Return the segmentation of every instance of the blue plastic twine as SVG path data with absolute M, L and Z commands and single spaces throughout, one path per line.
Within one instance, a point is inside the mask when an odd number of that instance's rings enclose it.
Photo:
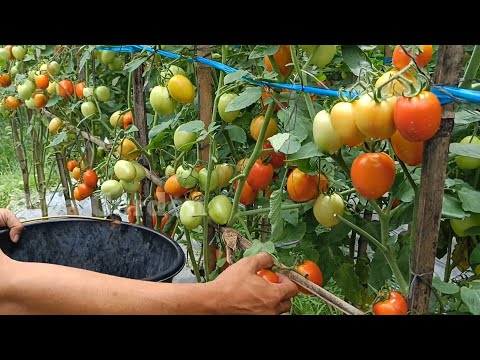
M 96 48 L 99 50 L 107 50 L 122 53 L 136 53 L 144 51 L 151 53 L 155 53 L 175 60 L 182 58 L 188 61 L 201 63 L 227 73 L 236 73 L 238 69 L 233 68 L 222 63 L 209 59 L 201 57 L 186 58 L 174 53 L 169 52 L 162 50 L 154 50 L 152 47 L 143 45 L 124 45 L 120 46 L 100 46 Z M 441 85 L 434 85 L 431 90 L 437 97 L 442 105 L 456 101 L 460 101 L 472 103 L 480 103 L 480 91 L 472 90 L 449 86 Z M 251 84 L 279 89 L 284 89 L 313 94 L 321 96 L 338 97 L 340 91 L 320 88 L 312 86 L 304 86 L 300 85 L 276 83 L 261 81 L 255 81 L 246 75 L 242 78 Z M 351 95 L 355 96 L 355 93 L 350 93 L 346 91 L 342 93 L 347 97 Z

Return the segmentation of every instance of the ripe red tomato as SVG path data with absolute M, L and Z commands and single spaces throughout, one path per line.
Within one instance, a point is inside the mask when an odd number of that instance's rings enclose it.
M 251 205 L 257 199 L 258 195 L 258 190 L 256 190 L 252 189 L 248 182 L 245 182 L 240 196 L 240 203 L 244 205 Z M 234 190 L 235 192 L 238 186 L 238 181 L 236 181 L 234 185 Z
M 268 140 L 266 140 L 263 145 L 263 149 L 271 149 L 273 150 L 267 152 L 263 152 L 261 157 L 262 159 L 266 159 L 267 157 L 271 156 L 270 165 L 271 163 L 274 168 L 280 168 L 284 166 L 285 166 L 286 155 L 282 153 L 276 153 L 273 149 L 272 145 L 271 144 Z
M 247 178 L 246 182 L 250 185 L 252 189 L 257 190 L 265 190 L 271 182 L 273 177 L 274 169 L 270 163 L 265 165 L 260 159 L 257 159 L 250 172 Z
M 394 50 L 392 58 L 392 64 L 399 70 L 404 68 L 410 63 L 411 59 L 403 50 L 400 45 L 397 45 Z M 433 49 L 432 45 L 420 45 L 419 48 L 420 52 L 414 56 L 415 60 L 420 67 L 426 66 L 431 59 L 433 53 Z
M 90 187 L 83 183 L 77 186 L 78 191 L 81 197 L 86 198 L 93 194 L 94 189 Z
M 273 272 L 267 269 L 263 269 L 259 271 L 258 270 L 257 274 L 264 279 L 272 283 L 278 283 L 278 279 L 277 275 Z
M 317 175 L 309 175 L 304 173 L 297 168 L 292 171 L 288 177 L 287 182 L 287 191 L 291 200 L 297 202 L 305 202 L 313 199 L 317 197 L 319 192 L 319 179 Z M 328 180 L 327 183 L 328 186 Z
M 67 163 L 67 168 L 70 172 L 73 171 L 74 168 L 78 166 L 78 162 L 75 160 L 69 160 Z
M 390 291 L 388 298 L 385 300 L 377 302 L 373 307 L 373 315 L 407 315 L 408 308 L 408 304 L 404 298 L 401 294 L 395 291 Z
M 391 138 L 392 145 L 395 153 L 400 160 L 407 164 L 411 166 L 416 166 L 422 163 L 423 158 L 423 154 L 424 142 L 412 142 L 404 138 L 397 130 Z
M 291 66 L 286 66 L 287 64 L 291 64 L 292 62 L 291 54 L 289 45 L 280 45 L 279 49 L 273 56 L 275 60 L 282 75 L 285 76 L 294 68 Z M 274 70 L 273 69 L 271 63 L 267 55 L 264 58 L 267 70 L 270 72 Z
M 352 164 L 351 173 L 352 182 L 357 192 L 368 200 L 376 200 L 385 194 L 392 187 L 395 177 L 395 164 L 392 158 L 384 152 L 380 153 L 365 153 L 356 158 Z
M 83 183 L 92 188 L 95 188 L 97 185 L 98 177 L 95 172 L 91 169 L 89 169 L 83 173 Z
M 58 85 L 57 93 L 64 98 L 67 99 L 74 94 L 74 90 L 73 83 L 69 80 L 63 80 L 59 82 Z
M 306 260 L 305 262 L 297 266 L 296 267 L 297 271 L 302 275 L 312 282 L 321 287 L 323 284 L 323 276 L 321 271 L 317 264 L 310 260 Z M 311 294 L 311 292 L 302 287 L 297 284 L 299 291 L 305 294 Z
M 396 128 L 405 139 L 415 142 L 422 141 L 426 141 L 432 138 L 440 127 L 442 112 L 442 107 L 437 97 L 432 93 L 428 91 L 422 91 L 419 95 L 409 98 L 399 97 L 395 105 L 393 114 Z

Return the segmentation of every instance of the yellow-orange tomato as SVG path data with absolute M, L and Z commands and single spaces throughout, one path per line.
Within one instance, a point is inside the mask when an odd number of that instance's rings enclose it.
M 253 119 L 250 125 L 250 132 L 253 139 L 257 141 L 262 127 L 265 120 L 265 118 L 263 115 L 259 115 Z M 272 136 L 278 133 L 278 126 L 276 121 L 273 115 L 270 119 L 267 129 L 265 137 L 265 139 L 267 139 Z
M 240 160 L 239 160 L 236 167 L 237 169 L 237 173 L 241 173 L 245 168 L 248 163 L 249 159 L 250 158 L 244 158 Z
M 4 105 L 7 109 L 14 110 L 20 106 L 21 104 L 20 100 L 12 96 L 8 96 L 4 101 Z
M 355 103 L 339 102 L 332 107 L 331 114 L 331 124 L 333 129 L 337 135 L 345 145 L 352 147 L 357 146 L 362 143 L 364 139 L 364 135 L 360 131 L 357 126 L 355 121 L 356 113 L 355 107 Z
M 395 132 L 395 126 L 393 114 L 394 109 L 397 98 L 393 96 L 377 103 L 369 94 L 363 94 L 357 101 L 355 105 L 355 118 L 356 124 L 361 133 L 368 139 L 378 139 L 385 140 L 390 138 Z
M 47 74 L 44 74 L 36 76 L 35 81 L 36 86 L 40 89 L 46 89 L 49 85 L 49 77 Z
M 273 56 L 276 63 L 282 75 L 286 76 L 290 71 L 293 68 L 292 65 L 288 66 L 286 65 L 292 63 L 291 53 L 289 45 L 280 45 L 279 49 Z M 270 72 L 273 70 L 272 65 L 267 55 L 264 58 L 267 70 Z
M 119 146 L 118 145 L 117 151 L 122 157 L 130 160 L 134 160 L 140 156 L 140 152 L 136 152 L 132 153 L 131 152 L 137 149 L 136 145 L 129 139 L 128 138 L 124 138 Z
M 395 153 L 398 158 L 405 163 L 411 166 L 416 166 L 422 163 L 423 158 L 423 154 L 424 142 L 412 142 L 406 139 L 405 139 L 397 130 L 391 138 L 392 145 Z
M 75 180 L 79 180 L 81 175 L 81 171 L 80 167 L 76 166 L 78 167 L 75 167 L 72 171 L 72 175 Z
M 83 99 L 84 97 L 83 90 L 86 86 L 86 83 L 84 82 L 80 82 L 75 84 L 75 93 L 78 99 Z
M 389 95 L 396 95 L 400 96 L 406 90 L 402 83 L 397 79 L 395 79 L 387 84 L 382 89 L 382 96 Z M 386 72 L 376 81 L 375 86 L 377 89 L 382 85 L 388 80 L 397 74 L 400 71 L 397 69 L 393 69 Z M 408 72 L 403 74 L 403 76 L 412 81 L 414 86 L 417 86 L 418 84 L 417 80 Z
M 291 200 L 297 202 L 304 202 L 312 200 L 318 196 L 319 189 L 323 192 L 327 191 L 328 185 L 328 181 L 326 177 L 322 174 L 320 175 L 320 184 L 318 175 L 308 175 L 297 168 L 292 171 L 288 177 L 287 182 L 287 191 Z
M 34 103 L 36 107 L 40 109 L 45 107 L 47 103 L 47 99 L 45 95 L 43 94 L 36 94 L 34 97 Z
M 190 190 L 181 186 L 178 181 L 177 178 L 176 174 L 171 176 L 170 176 L 165 183 L 165 184 L 164 188 L 166 193 L 170 195 L 175 197 L 179 197 L 184 195 Z
M 7 73 L 3 73 L 5 74 L 0 75 L 0 87 L 4 86 L 6 87 L 10 85 L 11 83 L 11 79 L 9 74 Z
M 397 45 L 394 50 L 392 58 L 392 63 L 396 68 L 400 70 L 406 67 L 410 63 L 411 59 L 403 50 L 400 45 Z M 414 55 L 415 61 L 417 62 L 418 66 L 423 67 L 427 65 L 431 58 L 433 53 L 433 45 L 420 45 L 418 54 Z

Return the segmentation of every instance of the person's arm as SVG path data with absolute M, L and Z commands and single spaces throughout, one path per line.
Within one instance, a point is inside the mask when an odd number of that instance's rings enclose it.
M 85 270 L 49 264 L 20 262 L 12 260 L 0 252 L 0 313 L 17 314 L 278 314 L 288 311 L 291 305 L 290 300 L 297 292 L 297 286 L 282 275 L 280 284 L 273 284 L 256 275 L 256 271 L 273 265 L 271 256 L 265 253 L 243 259 L 231 266 L 214 281 L 202 284 L 183 284 L 159 283 L 121 278 Z

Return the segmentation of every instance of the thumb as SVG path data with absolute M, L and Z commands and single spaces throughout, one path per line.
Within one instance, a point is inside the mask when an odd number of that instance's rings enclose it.
M 20 235 L 23 230 L 23 226 L 15 226 L 11 228 L 10 233 L 10 239 L 15 243 L 19 241 Z
M 274 264 L 272 256 L 268 253 L 266 252 L 262 252 L 250 257 L 250 264 L 254 271 L 256 272 L 263 269 L 268 268 L 269 268 Z

